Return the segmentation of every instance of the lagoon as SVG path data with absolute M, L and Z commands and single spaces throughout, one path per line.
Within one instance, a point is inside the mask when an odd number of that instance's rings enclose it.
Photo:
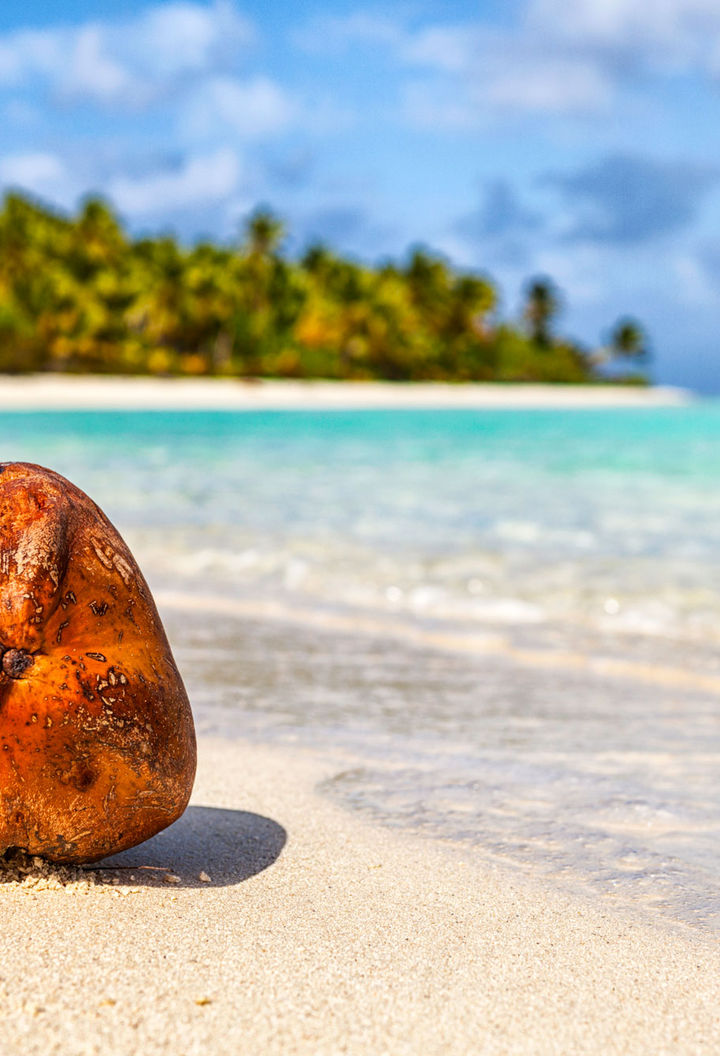
M 632 916 L 709 932 L 720 927 L 714 892 L 720 872 L 720 795 L 717 791 L 720 592 L 720 404 L 699 401 L 686 406 L 583 409 L 486 409 L 4 412 L 0 417 L 3 458 L 40 462 L 62 472 L 94 497 L 125 535 L 158 598 L 203 734 L 323 752 L 338 763 L 322 782 L 323 795 L 378 823 L 464 846 L 480 861 L 497 862 Z

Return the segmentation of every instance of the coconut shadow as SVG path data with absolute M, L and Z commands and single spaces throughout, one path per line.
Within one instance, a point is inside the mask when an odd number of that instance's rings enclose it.
M 202 888 L 229 886 L 241 883 L 271 866 L 279 857 L 287 840 L 287 832 L 280 824 L 265 816 L 240 810 L 190 805 L 178 821 L 143 844 L 107 858 L 88 870 L 118 870 L 117 875 L 123 884 L 173 888 L 194 887 Z M 168 872 L 180 880 L 171 886 L 163 879 Z M 209 882 L 199 880 L 202 872 L 211 878 Z M 133 880 L 128 878 L 132 870 Z

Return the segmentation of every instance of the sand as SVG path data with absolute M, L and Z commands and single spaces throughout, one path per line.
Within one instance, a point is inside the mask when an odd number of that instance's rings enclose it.
M 112 860 L 130 868 L 0 883 L 0 1013 L 3 1051 L 8 1054 L 174 1054 L 435 1054 L 712 1054 L 720 1049 L 720 951 L 699 933 L 658 929 L 562 893 L 502 866 L 481 866 L 465 851 L 375 827 L 319 797 L 314 785 L 337 770 L 339 762 L 297 750 L 202 740 L 194 801 L 182 821 L 147 844 Z
M 568 408 L 672 406 L 686 404 L 692 397 L 685 390 L 667 387 L 646 388 L 612 385 L 591 386 L 518 384 L 514 385 L 470 384 L 294 381 L 245 381 L 213 378 L 179 379 L 50 375 L 0 376 L 0 410 L 104 410 L 108 409 L 207 410 L 388 408 Z

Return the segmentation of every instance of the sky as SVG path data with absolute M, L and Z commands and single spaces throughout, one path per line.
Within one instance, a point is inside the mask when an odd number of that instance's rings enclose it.
M 713 0 L 486 0 L 400 0 L 389 6 L 334 0 L 301 4 L 268 0 L 123 0 L 3 0 L 0 12 L 0 188 L 20 188 L 69 211 L 90 191 L 108 197 L 134 233 L 175 232 L 187 242 L 203 236 L 232 241 L 255 205 L 268 204 L 287 221 L 291 253 L 318 239 L 365 262 L 403 258 L 411 246 L 424 245 L 446 256 L 454 265 L 491 275 L 500 286 L 504 314 L 517 314 L 527 279 L 548 274 L 564 293 L 560 329 L 593 347 L 604 342 L 613 323 L 624 314 L 639 318 L 651 336 L 655 380 L 720 393 L 720 4 Z

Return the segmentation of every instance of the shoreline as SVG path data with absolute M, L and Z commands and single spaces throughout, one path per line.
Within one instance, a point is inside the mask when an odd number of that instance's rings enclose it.
M 480 867 L 467 853 L 371 825 L 318 795 L 317 784 L 343 765 L 343 759 L 304 751 L 201 738 L 199 774 L 190 808 L 179 822 L 147 843 L 103 862 L 103 868 L 66 882 L 0 883 L 0 947 L 4 1045 L 9 1054 L 71 1056 L 78 1052 L 230 1055 L 247 1048 L 273 1056 L 390 1053 L 459 1056 L 481 1050 L 485 1053 L 694 1054 L 714 1051 L 720 1003 L 720 953 L 711 939 L 683 928 L 659 929 L 567 895 L 501 865 Z
M 17 376 L 0 375 L 0 411 L 55 410 L 215 410 L 238 411 L 265 410 L 463 409 L 571 409 L 664 407 L 683 406 L 695 399 L 689 391 L 666 386 L 644 388 L 609 384 L 583 386 L 538 384 L 345 382 L 209 378 L 165 378 L 45 374 Z
M 569 647 L 516 645 L 505 628 L 496 625 L 460 629 L 450 620 L 445 628 L 437 620 L 433 628 L 425 627 L 409 618 L 399 620 L 391 612 L 354 611 L 342 612 L 304 606 L 292 607 L 279 601 L 267 599 L 252 600 L 161 589 L 153 594 L 167 626 L 179 613 L 197 617 L 201 614 L 210 618 L 262 621 L 266 624 L 313 630 L 321 634 L 341 633 L 377 637 L 412 647 L 469 657 L 504 659 L 531 670 L 583 671 L 589 675 L 624 679 L 649 686 L 702 691 L 720 694 L 720 676 L 713 670 L 675 663 L 609 654 L 606 648 L 598 654 Z

